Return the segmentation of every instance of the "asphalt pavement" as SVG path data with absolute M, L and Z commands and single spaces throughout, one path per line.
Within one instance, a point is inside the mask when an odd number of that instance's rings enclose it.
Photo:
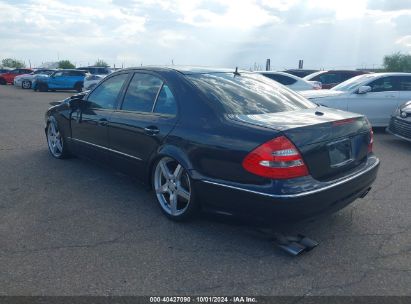
M 44 114 L 50 102 L 62 99 L 73 93 L 69 92 L 42 93 L 8 86 L 0 86 L 0 295 L 249 295 L 411 295 L 411 143 L 402 141 L 380 130 L 376 132 L 374 150 L 381 160 L 379 175 L 369 195 L 332 216 L 293 228 L 318 241 L 321 245 L 300 257 L 291 257 L 280 251 L 271 242 L 254 231 L 252 227 L 203 215 L 190 223 L 174 223 L 164 217 L 156 204 L 152 193 L 128 177 L 96 164 L 81 159 L 55 160 L 48 154 L 44 133 Z

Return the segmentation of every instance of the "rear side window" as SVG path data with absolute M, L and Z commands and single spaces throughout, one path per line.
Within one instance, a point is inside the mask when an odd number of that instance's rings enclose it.
M 162 84 L 162 80 L 157 77 L 147 74 L 135 73 L 130 83 L 124 98 L 122 106 L 122 110 L 134 111 L 141 112 L 151 112 L 154 104 L 155 99 L 160 88 Z
M 88 102 L 90 103 L 90 107 L 95 108 L 108 109 L 112 109 L 115 107 L 117 98 L 121 90 L 124 83 L 128 77 L 128 74 L 121 74 L 114 76 L 107 79 L 102 83 L 90 94 L 88 98 Z
M 164 84 L 158 96 L 154 110 L 155 113 L 167 114 L 172 115 L 176 115 L 177 113 L 177 106 L 176 101 L 172 93 L 167 84 Z
M 288 89 L 275 84 L 261 75 L 246 73 L 242 73 L 241 76 L 235 76 L 234 73 L 212 73 L 208 74 L 197 74 L 187 75 L 188 79 L 195 84 L 210 101 L 218 105 L 222 105 L 226 114 L 243 114 L 248 115 L 255 114 L 272 113 L 297 110 L 301 109 L 314 108 L 316 105 L 294 92 Z
M 264 76 L 271 79 L 276 81 L 284 85 L 290 85 L 294 84 L 297 80 L 293 78 L 284 75 L 278 74 L 270 74 L 266 73 L 266 74 L 263 73 Z
M 399 90 L 400 91 L 411 91 L 411 76 L 398 76 Z

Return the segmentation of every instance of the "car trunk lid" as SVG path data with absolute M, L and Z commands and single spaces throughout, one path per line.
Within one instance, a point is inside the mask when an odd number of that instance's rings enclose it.
M 249 115 L 229 115 L 229 118 L 235 121 L 267 128 L 280 131 L 292 141 L 300 151 L 304 161 L 308 167 L 311 175 L 318 180 L 327 180 L 336 178 L 357 167 L 365 162 L 368 154 L 368 146 L 370 142 L 370 125 L 363 115 L 322 107 L 312 109 L 306 109 L 295 111 L 265 114 Z

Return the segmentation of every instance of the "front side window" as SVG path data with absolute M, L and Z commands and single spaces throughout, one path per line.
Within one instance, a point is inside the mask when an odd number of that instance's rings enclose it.
M 90 103 L 90 107 L 94 108 L 109 109 L 114 109 L 115 105 L 116 105 L 116 101 L 124 83 L 128 79 L 128 74 L 120 74 L 114 76 L 107 79 L 102 83 L 90 94 L 88 98 L 88 102 Z
M 333 73 L 327 73 L 325 74 L 319 75 L 319 81 L 323 84 L 330 84 L 337 83 L 341 82 L 341 75 Z
M 395 78 L 395 77 L 390 76 L 388 77 L 383 77 L 376 80 L 370 83 L 369 86 L 371 87 L 371 91 L 374 92 L 394 91 L 398 90 L 397 88 L 397 84 Z
M 275 84 L 264 76 L 255 74 L 243 73 L 239 76 L 232 73 L 210 73 L 208 74 L 197 74 L 187 75 L 187 78 L 212 102 L 218 105 L 222 105 L 226 114 L 242 114 L 246 115 L 283 112 L 302 109 L 315 108 L 315 104 L 309 101 L 300 95 L 286 88 Z
M 59 77 L 63 76 L 63 72 L 61 71 L 57 72 L 56 72 L 51 76 L 55 77 Z
M 135 73 L 130 83 L 125 94 L 122 106 L 122 110 L 142 112 L 151 112 L 154 104 L 155 99 L 160 88 L 163 82 L 160 78 L 147 74 Z

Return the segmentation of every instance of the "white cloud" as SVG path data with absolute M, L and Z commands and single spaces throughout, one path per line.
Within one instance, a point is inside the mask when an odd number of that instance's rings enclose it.
M 306 66 L 327 67 L 368 65 L 379 64 L 386 53 L 411 50 L 409 41 L 411 33 L 409 1 L 385 1 L 349 0 L 341 1 L 319 0 L 152 0 L 98 0 L 92 1 L 70 0 L 24 0 L 20 2 L 0 0 L 0 41 L 2 46 L 0 58 L 14 57 L 35 63 L 67 58 L 79 64 L 93 63 L 98 57 L 112 63 L 131 65 L 150 64 L 169 64 L 172 58 L 176 64 L 190 64 L 251 67 L 255 62 L 263 63 L 266 58 L 271 58 L 273 65 L 279 68 L 294 67 L 299 59 L 305 59 Z

